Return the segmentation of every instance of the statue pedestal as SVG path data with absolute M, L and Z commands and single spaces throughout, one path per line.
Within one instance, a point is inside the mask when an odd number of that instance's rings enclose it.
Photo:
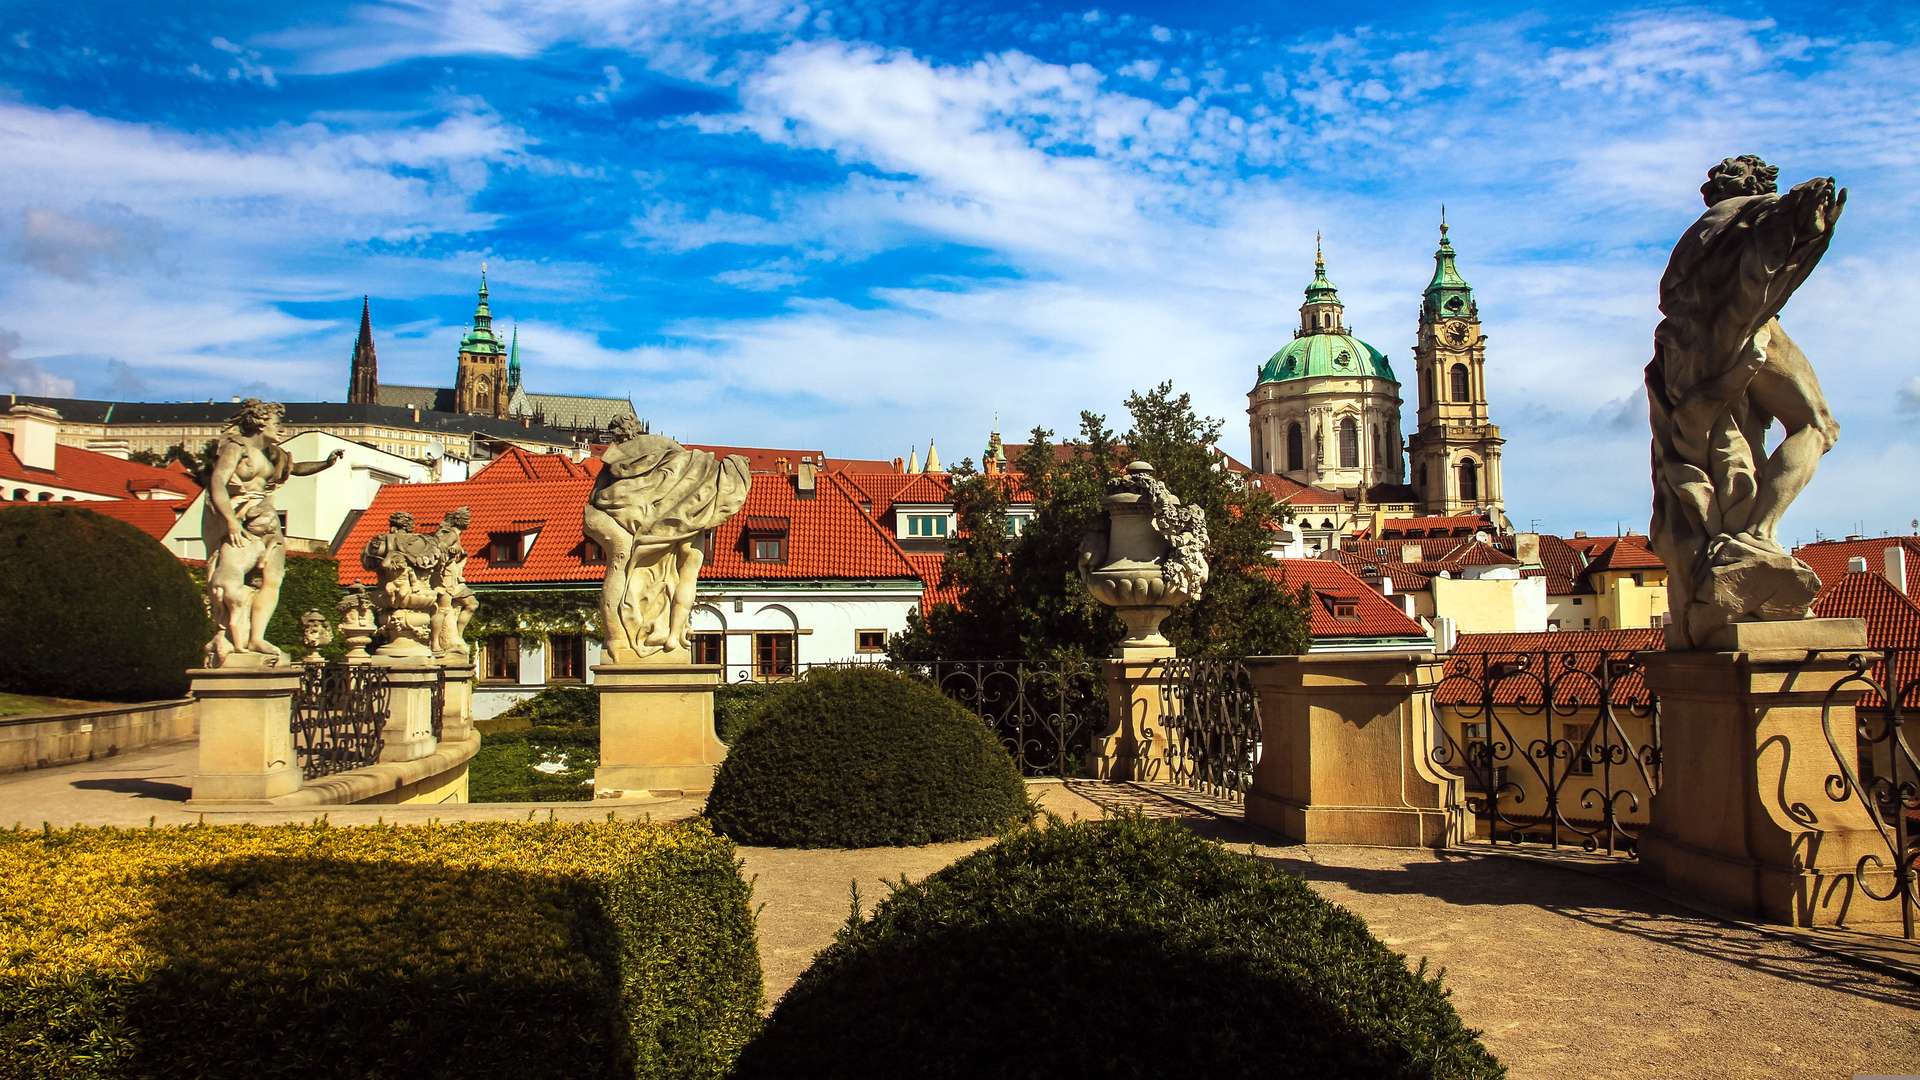
M 463 742 L 472 735 L 472 693 L 475 671 L 471 661 L 453 658 L 449 657 L 441 662 L 445 677 L 441 742 Z
M 596 793 L 616 791 L 701 792 L 711 790 L 715 774 L 728 749 L 717 738 L 714 725 L 714 692 L 720 680 L 720 667 L 687 664 L 685 652 L 653 662 L 599 665 L 593 668 L 600 713 L 600 763 L 595 775 Z
M 1898 902 L 1874 901 L 1852 877 L 1863 856 L 1889 854 L 1860 802 L 1832 800 L 1826 779 L 1839 773 L 1834 748 L 1851 766 L 1859 759 L 1854 692 L 1835 696 L 1825 731 L 1821 718 L 1827 692 L 1851 672 L 1846 651 L 1866 648 L 1861 620 L 1817 619 L 1731 625 L 1711 640 L 1726 651 L 1679 651 L 1646 654 L 1645 679 L 1659 702 L 1663 745 L 1661 781 L 1638 852 L 1646 870 L 1674 892 L 1740 916 L 1797 926 L 1856 925 L 1898 921 Z M 1885 894 L 1894 886 L 1889 871 L 1868 872 L 1872 890 Z
M 1165 747 L 1165 737 L 1160 725 L 1163 705 L 1160 684 L 1165 662 L 1177 654 L 1172 646 L 1122 646 L 1119 655 L 1105 661 L 1104 673 L 1108 714 L 1105 731 L 1093 741 L 1093 775 L 1102 780 L 1148 782 L 1163 779 L 1161 753 Z
M 304 779 L 295 756 L 291 729 L 293 702 L 303 674 L 298 664 L 271 667 L 251 666 L 190 670 L 198 728 L 198 759 L 192 783 L 192 803 L 249 802 L 271 799 L 300 789 Z
M 380 762 L 401 762 L 417 760 L 433 753 L 438 746 L 432 732 L 434 688 L 440 676 L 440 668 L 430 660 L 376 657 L 373 663 L 387 670 L 390 686 L 389 715 L 383 731 L 383 744 L 379 758 Z

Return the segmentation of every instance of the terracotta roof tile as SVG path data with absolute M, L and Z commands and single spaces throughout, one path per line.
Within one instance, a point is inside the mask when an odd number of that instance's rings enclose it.
M 1558 536 L 1543 533 L 1540 537 L 1540 557 L 1547 581 L 1547 593 L 1552 596 L 1563 596 L 1591 590 L 1586 587 L 1582 574 L 1585 564 L 1585 556 Z
M 1396 592 L 1415 592 L 1431 590 L 1431 578 L 1427 575 L 1416 571 L 1405 564 L 1388 560 L 1372 560 L 1346 551 L 1330 551 L 1321 553 L 1319 557 L 1336 561 L 1361 578 L 1363 582 L 1371 584 L 1370 578 L 1382 575 L 1392 582 Z
M 1813 569 L 1823 582 L 1834 581 L 1848 573 L 1848 562 L 1855 557 L 1865 558 L 1869 571 L 1880 572 L 1884 569 L 1884 549 L 1897 544 L 1905 549 L 1908 572 L 1907 592 L 1911 597 L 1917 589 L 1915 577 L 1920 575 L 1920 536 L 1901 537 L 1880 537 L 1854 540 L 1822 541 L 1796 548 L 1792 554 Z
M 1655 627 L 1635 629 L 1461 634 L 1445 660 L 1444 676 L 1434 692 L 1439 705 L 1475 705 L 1480 703 L 1491 665 L 1525 663 L 1525 672 L 1492 680 L 1494 704 L 1540 706 L 1543 683 L 1551 690 L 1556 705 L 1593 705 L 1597 701 L 1603 660 L 1623 660 L 1638 652 L 1664 650 L 1664 631 Z M 1612 701 L 1617 705 L 1645 704 L 1646 687 L 1637 667 L 1613 683 Z
M 192 504 L 190 500 L 115 499 L 111 500 L 59 502 L 0 502 L 0 509 L 23 508 L 53 508 L 82 509 L 127 522 L 156 539 L 163 539 L 176 523 L 184 510 Z
M 1283 475 L 1273 474 L 1255 474 L 1251 478 L 1255 485 L 1269 494 L 1281 503 L 1296 506 L 1340 506 L 1346 501 L 1341 495 L 1301 483 Z
M 1847 571 L 1835 578 L 1826 580 L 1812 607 L 1814 615 L 1825 618 L 1859 618 L 1865 622 L 1868 645 L 1873 649 L 1902 650 L 1896 657 L 1896 682 L 1903 688 L 1902 697 L 1909 704 L 1920 704 L 1920 604 L 1893 587 L 1880 571 Z M 1860 703 L 1867 708 L 1881 705 L 1879 694 L 1869 694 Z M 1884 685 L 1883 663 L 1874 665 L 1873 677 Z
M 1264 572 L 1284 588 L 1292 591 L 1304 586 L 1310 590 L 1313 600 L 1309 613 L 1311 631 L 1315 640 L 1349 640 L 1359 638 L 1398 639 L 1427 637 L 1427 631 L 1338 562 L 1325 559 L 1279 559 Z M 1354 610 L 1351 616 L 1335 615 L 1336 601 L 1352 601 Z
M 1481 515 L 1466 516 L 1433 516 L 1386 520 L 1381 524 L 1381 539 L 1437 537 L 1471 538 L 1478 530 L 1493 533 L 1495 529 L 1491 521 Z
M 1648 538 L 1643 535 L 1631 534 L 1616 538 L 1590 556 L 1590 561 L 1585 571 L 1587 575 L 1608 571 L 1617 572 L 1656 569 L 1665 569 L 1664 562 L 1651 550 Z
M 500 483 L 587 478 L 597 475 L 600 465 L 599 457 L 588 457 L 577 463 L 567 454 L 536 454 L 519 447 L 509 447 L 469 478 L 469 483 Z
M 200 492 L 200 487 L 180 471 L 121 459 L 107 454 L 62 444 L 56 445 L 53 471 L 27 468 L 14 454 L 12 432 L 0 432 L 0 480 L 13 479 L 118 499 L 127 498 L 137 492 L 161 490 L 178 495 L 181 500 L 189 500 Z
M 924 585 L 921 606 L 923 613 L 929 612 L 940 603 L 958 605 L 960 600 L 960 590 L 958 586 L 942 586 L 941 579 L 946 557 L 945 553 L 924 553 L 908 552 L 906 557 L 920 575 Z

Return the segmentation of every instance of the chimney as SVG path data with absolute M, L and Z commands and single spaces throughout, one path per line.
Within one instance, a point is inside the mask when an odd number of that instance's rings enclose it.
M 1576 539 L 1585 539 L 1588 535 L 1584 530 L 1576 530 L 1572 536 Z
M 56 469 L 55 450 L 61 417 L 57 411 L 49 407 L 24 403 L 12 405 L 8 413 L 11 420 L 14 454 L 24 467 L 51 472 Z
M 1452 617 L 1438 616 L 1433 619 L 1433 631 L 1432 635 L 1436 652 L 1444 654 L 1451 652 L 1457 643 L 1458 633 L 1457 621 Z
M 1896 542 L 1887 546 L 1883 551 L 1885 575 L 1893 587 L 1904 594 L 1908 591 L 1907 579 L 1906 556 L 1904 545 Z
M 1515 534 L 1515 557 L 1523 566 L 1541 566 L 1540 547 L 1540 534 L 1531 532 Z
M 1847 568 L 1848 572 L 1866 572 L 1868 568 L 1867 560 L 1863 557 L 1859 556 L 1855 556 L 1848 559 Z
M 1421 544 L 1414 542 L 1405 542 L 1400 545 L 1400 561 L 1404 563 L 1415 563 L 1423 561 L 1423 550 Z
M 91 439 L 87 443 L 85 448 L 94 452 L 126 461 L 131 459 L 131 450 L 130 443 L 124 439 Z
M 816 466 L 811 457 L 802 457 L 795 473 L 795 488 L 797 497 L 803 499 L 813 499 L 816 493 Z

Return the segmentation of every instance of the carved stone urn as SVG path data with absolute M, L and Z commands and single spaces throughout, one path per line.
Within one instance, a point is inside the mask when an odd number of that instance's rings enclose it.
M 1091 531 L 1083 538 L 1080 554 L 1080 576 L 1096 600 L 1115 609 L 1128 630 L 1123 647 L 1167 647 L 1169 643 L 1160 630 L 1161 622 L 1176 608 L 1199 596 L 1208 573 L 1203 554 L 1207 540 L 1202 510 L 1182 505 L 1156 477 L 1150 463 L 1135 461 L 1128 466 L 1127 475 L 1109 482 L 1109 493 L 1103 501 L 1107 514 L 1107 529 Z

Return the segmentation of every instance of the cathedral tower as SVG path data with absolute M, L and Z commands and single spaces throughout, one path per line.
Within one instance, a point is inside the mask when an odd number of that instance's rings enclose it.
M 507 389 L 507 350 L 492 331 L 485 264 L 472 325 L 461 342 L 454 391 L 454 407 L 456 412 L 505 418 L 510 396 Z
M 1443 211 L 1434 273 L 1422 299 L 1415 355 L 1419 385 L 1418 428 L 1409 443 L 1413 484 L 1424 515 L 1456 515 L 1491 510 L 1497 522 L 1504 518 L 1504 496 L 1501 477 L 1501 434 L 1489 419 L 1484 368 L 1486 341 L 1471 288 L 1458 273 Z
M 354 404 L 375 404 L 378 394 L 377 360 L 370 321 L 370 298 L 363 296 L 363 313 L 350 367 L 350 386 L 347 401 Z
M 1352 335 L 1344 323 L 1344 307 L 1326 273 L 1325 262 L 1316 239 L 1315 274 L 1305 294 L 1293 340 L 1261 366 L 1249 400 L 1253 465 L 1258 472 L 1282 474 L 1302 483 L 1363 499 L 1375 485 L 1401 483 L 1400 387 L 1385 355 Z

